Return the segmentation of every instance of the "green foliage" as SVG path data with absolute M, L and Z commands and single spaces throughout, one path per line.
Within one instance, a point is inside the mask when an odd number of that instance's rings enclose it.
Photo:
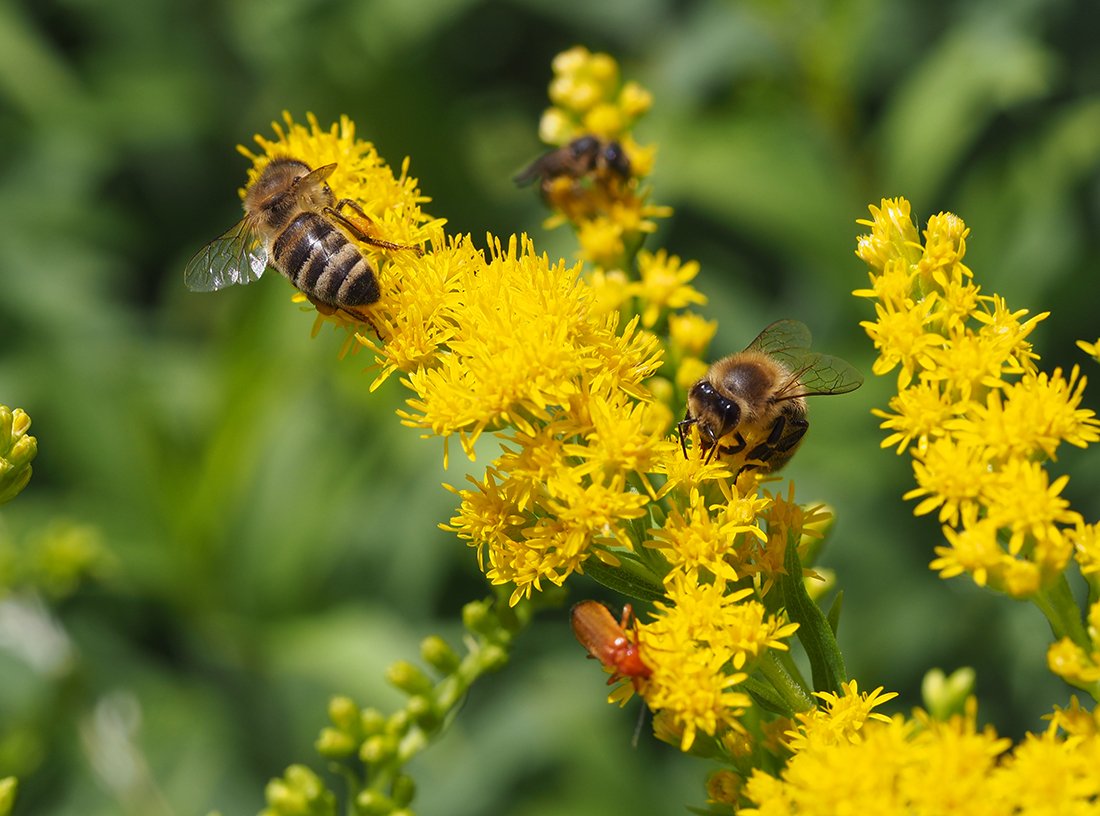
M 657 99 L 639 135 L 660 145 L 653 184 L 677 211 L 660 243 L 703 264 L 697 281 L 721 327 L 714 349 L 739 349 L 773 318 L 796 317 L 813 327 L 817 345 L 868 369 L 871 353 L 856 323 L 866 316 L 847 292 L 866 283 L 851 240 L 867 202 L 902 193 L 923 213 L 954 209 L 975 229 L 971 265 L 988 270 L 1009 301 L 1059 314 L 1037 337 L 1046 361 L 1076 363 L 1073 338 L 1093 339 L 1100 120 L 1087 3 L 748 2 L 586 4 L 545 0 L 191 4 L 69 1 L 0 7 L 0 224 L 0 400 L 27 409 L 43 442 L 29 487 L 0 514 L 4 610 L 18 610 L 52 650 L 42 662 L 28 638 L 0 645 L 0 772 L 21 778 L 13 814 L 259 812 L 266 781 L 309 759 L 333 692 L 382 710 L 407 705 L 421 723 L 438 717 L 424 688 L 408 697 L 383 683 L 386 667 L 414 657 L 424 633 L 442 629 L 453 642 L 455 610 L 485 591 L 467 550 L 434 526 L 450 517 L 454 498 L 437 484 L 462 482 L 464 461 L 442 474 L 439 455 L 396 422 L 397 387 L 369 394 L 359 361 L 335 359 L 342 338 L 328 332 L 306 343 L 313 319 L 288 304 L 290 289 L 276 278 L 210 297 L 186 292 L 180 273 L 191 253 L 238 218 L 244 163 L 232 149 L 287 109 L 328 121 L 346 112 L 394 165 L 405 155 L 452 232 L 530 232 L 548 253 L 573 252 L 566 232 L 543 234 L 539 202 L 509 180 L 540 148 L 534 135 L 553 53 L 576 43 L 612 50 Z M 901 503 L 908 466 L 879 447 L 870 407 L 884 404 L 887 385 L 870 381 L 859 393 L 814 407 L 814 428 L 789 469 L 805 499 L 825 498 L 840 514 L 825 565 L 845 576 L 844 623 L 837 634 L 852 674 L 897 690 L 914 706 L 926 663 L 976 666 L 986 714 L 1010 735 L 1030 727 L 1057 696 L 1037 648 L 998 645 L 1048 637 L 1034 617 L 927 571 L 938 530 Z M 628 746 L 632 723 L 601 702 L 601 680 L 570 635 L 565 613 L 544 611 L 515 646 L 523 656 L 473 690 L 453 731 L 416 760 L 420 813 L 672 811 L 698 788 L 671 749 Z M 1075 507 L 1095 519 L 1097 464 L 1066 457 Z M 422 659 L 445 675 L 462 659 L 433 642 Z M 387 797 L 406 808 L 411 781 L 398 774 Z M 281 777 L 288 791 L 308 789 L 308 774 Z M 131 775 L 101 760 L 125 758 Z M 957 612 L 944 620 L 945 594 Z

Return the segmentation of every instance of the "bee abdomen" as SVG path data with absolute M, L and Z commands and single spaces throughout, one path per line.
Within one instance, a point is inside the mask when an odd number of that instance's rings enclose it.
M 317 213 L 308 211 L 298 215 L 278 237 L 272 249 L 274 265 L 301 291 L 321 302 L 338 306 L 354 306 L 367 305 L 378 300 L 380 293 L 374 270 L 358 248 L 338 229 Z

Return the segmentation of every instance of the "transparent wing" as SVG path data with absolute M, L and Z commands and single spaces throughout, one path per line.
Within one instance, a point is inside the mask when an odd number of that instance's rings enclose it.
M 785 319 L 774 322 L 764 329 L 749 345 L 745 350 L 754 350 L 782 358 L 782 353 L 794 350 L 809 350 L 812 338 L 809 328 L 800 321 Z
M 808 396 L 846 393 L 861 387 L 864 378 L 854 367 L 840 358 L 810 351 L 811 332 L 803 323 L 793 320 L 780 320 L 765 328 L 746 349 L 765 353 L 779 361 L 792 372 L 792 377 L 776 396 L 777 400 Z
M 794 375 L 786 386 L 781 391 L 780 399 L 789 399 L 793 397 L 847 393 L 861 387 L 864 378 L 852 365 L 837 357 L 811 352 L 807 352 L 802 358 L 800 366 L 791 369 Z
M 245 218 L 224 234 L 208 244 L 191 259 L 184 271 L 185 284 L 193 291 L 215 291 L 234 284 L 247 284 L 258 280 L 266 268 L 268 259 L 266 250 L 252 228 L 250 219 Z

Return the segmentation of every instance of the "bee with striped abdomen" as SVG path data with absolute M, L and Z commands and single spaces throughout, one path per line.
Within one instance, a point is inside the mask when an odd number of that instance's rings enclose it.
M 372 219 L 350 198 L 337 201 L 327 181 L 338 165 L 330 164 L 314 169 L 300 160 L 279 157 L 270 162 L 246 191 L 243 219 L 197 253 L 184 270 L 185 283 L 192 291 L 215 291 L 234 284 L 249 284 L 259 279 L 269 264 L 281 273 L 325 315 L 340 310 L 363 322 L 373 325 L 361 308 L 379 300 L 380 291 L 374 267 L 352 239 L 388 249 L 415 249 L 374 238 L 361 225 L 342 212 L 346 207 L 367 224 Z

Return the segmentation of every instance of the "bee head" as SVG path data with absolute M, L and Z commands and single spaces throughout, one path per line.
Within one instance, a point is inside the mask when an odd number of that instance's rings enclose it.
M 249 187 L 246 194 L 245 207 L 250 212 L 266 205 L 274 199 L 290 191 L 299 180 L 309 175 L 312 169 L 304 162 L 289 158 L 276 158 L 267 164 L 256 180 Z
M 689 403 L 705 437 L 704 443 L 716 444 L 717 440 L 737 427 L 741 419 L 741 407 L 737 402 L 720 394 L 708 380 L 704 379 L 696 383 L 689 393 Z
M 631 173 L 631 167 L 629 159 L 621 144 L 617 141 L 613 141 L 608 142 L 602 149 L 600 158 L 604 166 L 609 170 L 618 175 L 623 179 L 628 179 Z

